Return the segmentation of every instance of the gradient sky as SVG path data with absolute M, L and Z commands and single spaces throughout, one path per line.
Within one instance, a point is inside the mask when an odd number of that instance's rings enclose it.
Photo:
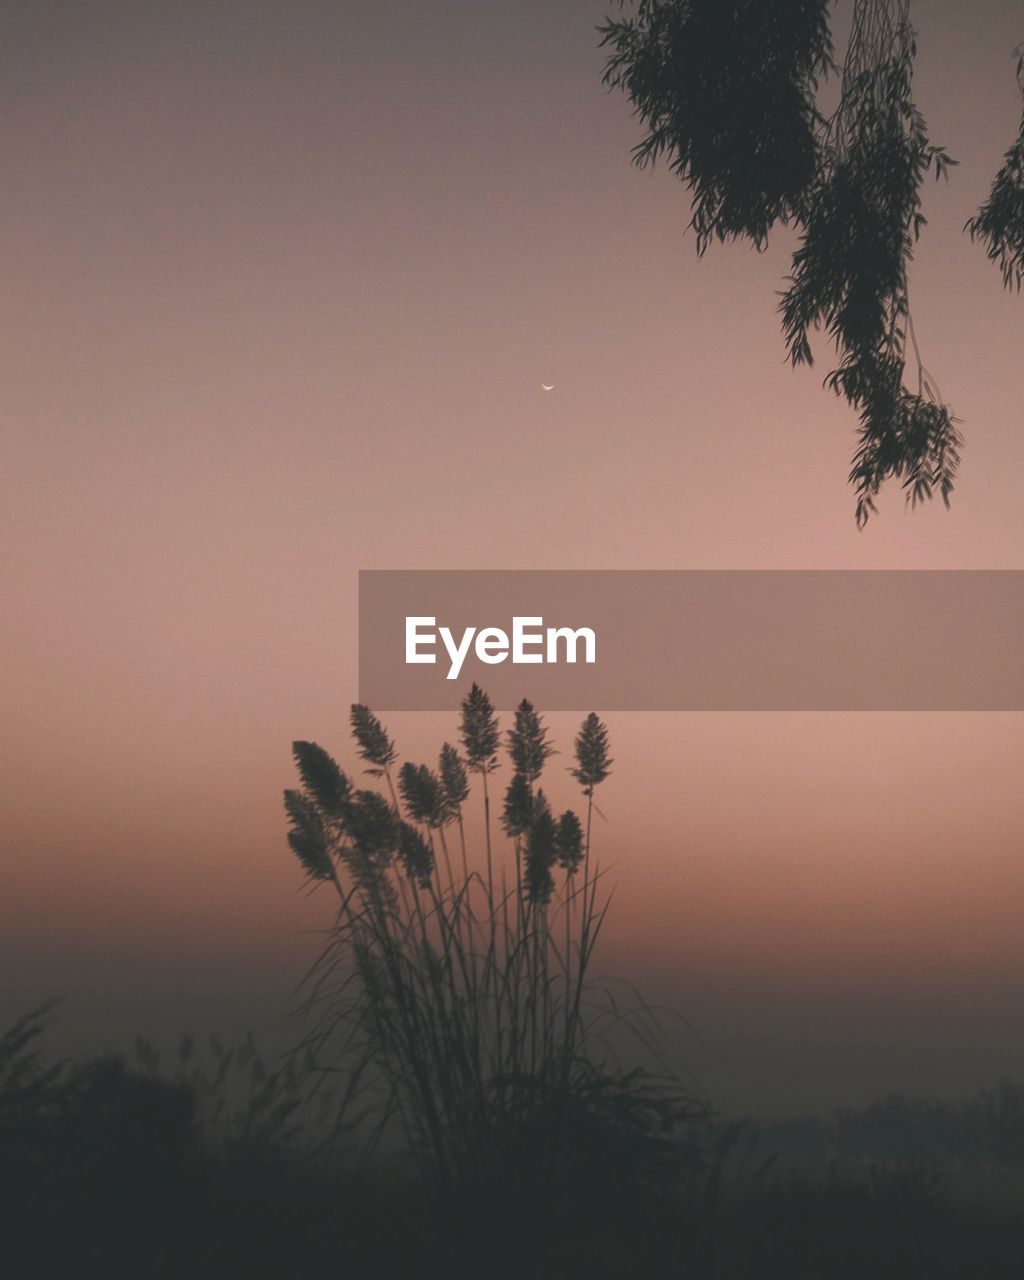
M 58 3 L 8 3 L 0 41 L 2 316 L 4 699 L 0 1015 L 63 991 L 62 1034 L 96 1046 L 141 1031 L 271 1028 L 314 950 L 327 904 L 304 898 L 280 811 L 294 737 L 320 740 L 350 766 L 345 717 L 356 692 L 356 576 L 358 568 L 1021 568 L 1023 440 L 1019 370 L 1024 306 L 960 229 L 981 201 L 1020 120 L 1012 49 L 1024 36 L 1014 3 L 917 3 L 917 97 L 936 140 L 961 161 L 948 186 L 930 187 L 910 295 L 925 361 L 962 422 L 967 445 L 953 508 L 905 513 L 897 490 L 883 491 L 879 516 L 858 534 L 846 477 L 855 434 L 852 412 L 820 388 L 830 353 L 811 371 L 788 368 L 774 310 L 793 241 L 783 231 L 766 255 L 738 245 L 695 256 L 685 190 L 664 171 L 637 172 L 628 156 L 640 133 L 624 97 L 604 92 L 595 28 L 608 7 L 590 0 L 415 3 Z M 609 718 L 617 768 L 603 790 L 600 842 L 618 869 L 605 961 L 674 1001 L 702 1035 L 687 1050 L 712 1096 L 727 1106 L 828 1106 L 896 1088 L 952 1095 L 1022 1070 L 1023 717 L 1016 715 L 618 715 Z M 432 755 L 454 728 L 444 717 L 405 715 L 388 722 L 413 759 Z M 566 750 L 578 716 L 555 716 L 551 725 Z

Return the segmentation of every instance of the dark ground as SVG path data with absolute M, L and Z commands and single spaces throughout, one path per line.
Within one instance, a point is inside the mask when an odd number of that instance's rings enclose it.
M 49 1068 L 38 1055 L 31 1035 L 0 1058 L 0 1260 L 11 1278 L 174 1277 L 260 1280 L 324 1275 L 364 1277 L 493 1276 L 550 1280 L 683 1277 L 717 1280 L 1018 1280 L 1024 1275 L 1024 1169 L 959 1158 L 942 1161 L 913 1152 L 874 1161 L 868 1152 L 835 1158 L 837 1137 L 866 1144 L 865 1132 L 907 1146 L 908 1134 L 879 1128 L 877 1113 L 822 1128 L 810 1121 L 765 1128 L 755 1146 L 752 1128 L 719 1124 L 699 1143 L 700 1157 L 667 1186 L 607 1146 L 570 1153 L 558 1181 L 534 1187 L 475 1186 L 456 1195 L 445 1210 L 400 1166 L 355 1174 L 343 1138 L 328 1157 L 296 1142 L 295 1109 L 280 1083 L 232 1114 L 209 1104 L 228 1075 L 223 1052 L 217 1080 L 195 1070 L 164 1079 L 152 1061 L 129 1065 L 119 1058 Z M 881 1107 L 889 1117 L 921 1113 L 889 1103 Z

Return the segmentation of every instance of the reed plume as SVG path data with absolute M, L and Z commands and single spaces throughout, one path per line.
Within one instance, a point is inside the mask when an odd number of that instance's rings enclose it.
M 608 905 L 597 900 L 600 872 L 585 870 L 582 891 L 574 879 L 589 850 L 589 829 L 571 809 L 556 819 L 547 795 L 534 787 L 552 750 L 540 715 L 524 700 L 505 741 L 514 770 L 500 823 L 522 863 L 514 891 L 495 884 L 486 789 L 501 743 L 497 717 L 486 694 L 474 684 L 461 706 L 462 755 L 445 742 L 435 770 L 406 761 L 396 770 L 400 806 L 390 778 L 398 756 L 392 739 L 368 707 L 353 706 L 351 722 L 357 753 L 388 786 L 391 802 L 377 790 L 356 788 L 324 748 L 302 741 L 292 747 L 303 789 L 284 792 L 290 845 L 311 883 L 331 883 L 339 908 L 326 945 L 309 978 L 305 1010 L 312 1027 L 305 1046 L 318 1063 L 347 1072 L 345 1099 L 373 1120 L 374 1138 L 396 1127 L 426 1184 L 450 1207 L 484 1191 L 531 1196 L 566 1175 L 565 1133 L 575 1124 L 605 1124 L 594 1108 L 615 1097 L 623 1118 L 640 1095 L 636 1076 L 612 1070 L 611 1026 L 630 1025 L 631 1015 L 587 973 Z M 607 729 L 590 715 L 577 736 L 575 775 L 589 800 L 610 769 Z M 485 792 L 486 881 L 472 868 L 461 819 L 474 773 Z M 457 820 L 463 844 L 463 875 L 454 877 L 444 831 Z M 701 1110 L 693 1096 L 682 1109 L 664 1095 L 666 1108 L 680 1122 Z M 650 1033 L 650 1011 L 640 1005 L 636 1015 L 638 1041 Z M 444 853 L 443 874 L 435 856 L 435 839 Z

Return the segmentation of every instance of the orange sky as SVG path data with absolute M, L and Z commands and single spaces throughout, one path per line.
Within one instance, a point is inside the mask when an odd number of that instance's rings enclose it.
M 829 352 L 812 371 L 788 369 L 774 309 L 792 244 L 783 233 L 767 255 L 732 246 L 695 259 L 684 190 L 664 172 L 638 173 L 628 162 L 638 131 L 624 99 L 603 93 L 594 30 L 606 6 L 587 2 L 424 6 L 385 0 L 353 12 L 332 3 L 101 3 L 75 9 L 45 0 L 10 12 L 0 50 L 4 302 L 0 315 L 6 703 L 0 1013 L 65 990 L 65 1026 L 93 1040 L 156 1027 L 266 1025 L 313 953 L 322 904 L 302 898 L 279 807 L 293 737 L 318 739 L 348 761 L 345 712 L 354 695 L 358 568 L 1021 568 L 1023 457 L 1019 367 L 1024 306 L 959 229 L 983 198 L 1020 118 L 1011 51 L 1024 35 L 1010 3 L 918 4 L 917 96 L 937 140 L 961 161 L 948 187 L 929 188 L 911 295 L 924 358 L 964 425 L 966 448 L 954 506 L 905 514 L 898 491 L 883 491 L 879 517 L 858 534 L 845 478 L 853 445 L 852 413 L 821 389 Z M 713 1096 L 767 1105 L 828 1104 L 890 1087 L 955 1092 L 1021 1069 L 1022 719 L 1019 715 L 662 715 L 609 716 L 617 767 L 604 792 L 601 840 L 619 870 L 606 957 L 675 998 L 705 1037 L 693 1051 Z M 441 716 L 391 717 L 413 759 L 432 755 L 453 726 Z M 556 716 L 555 733 L 567 750 L 576 717 Z

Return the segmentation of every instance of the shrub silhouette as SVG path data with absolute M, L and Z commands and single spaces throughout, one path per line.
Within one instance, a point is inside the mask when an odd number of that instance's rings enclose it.
M 0 1202 L 10 1222 L 4 1238 L 13 1254 L 21 1247 L 35 1258 L 39 1274 L 47 1274 L 46 1258 L 54 1251 L 72 1250 L 80 1275 L 101 1274 L 105 1253 L 115 1241 L 119 1258 L 147 1265 L 170 1249 L 168 1205 L 186 1216 L 194 1210 L 198 1189 L 196 1174 L 200 1142 L 193 1091 L 175 1082 L 147 1078 L 114 1055 L 83 1063 L 44 1065 L 39 1043 L 45 1024 L 45 1007 L 21 1019 L 0 1041 Z
M 306 1044 L 320 1065 L 344 1068 L 349 1086 L 345 1102 L 371 1119 L 373 1141 L 387 1133 L 409 1153 L 422 1182 L 441 1206 L 486 1216 L 488 1205 L 514 1203 L 533 1222 L 570 1198 L 578 1210 L 639 1188 L 666 1194 L 691 1161 L 692 1148 L 680 1140 L 707 1112 L 699 1091 L 672 1077 L 662 1056 L 651 1073 L 621 1068 L 609 1038 L 613 1027 L 631 1029 L 654 1054 L 665 1050 L 656 1017 L 640 1001 L 623 1005 L 588 974 L 607 908 L 590 840 L 594 790 L 610 772 L 607 731 L 595 715 L 587 718 L 576 741 L 574 774 L 588 802 L 585 822 L 570 810 L 557 817 L 539 782 L 553 751 L 541 718 L 527 700 L 521 703 L 505 740 L 513 769 L 500 817 L 512 858 L 503 860 L 492 831 L 490 788 L 502 741 L 498 721 L 487 695 L 474 685 L 461 706 L 461 755 L 446 742 L 435 770 L 424 764 L 397 764 L 396 747 L 381 722 L 365 706 L 352 707 L 352 728 L 359 753 L 387 792 L 359 789 L 322 747 L 303 741 L 292 745 L 303 788 L 285 792 L 290 845 L 310 880 L 334 890 L 338 915 L 313 973 L 306 1009 L 313 1026 Z M 467 848 L 465 813 L 471 798 L 470 777 L 478 778 L 483 800 L 483 857 Z

